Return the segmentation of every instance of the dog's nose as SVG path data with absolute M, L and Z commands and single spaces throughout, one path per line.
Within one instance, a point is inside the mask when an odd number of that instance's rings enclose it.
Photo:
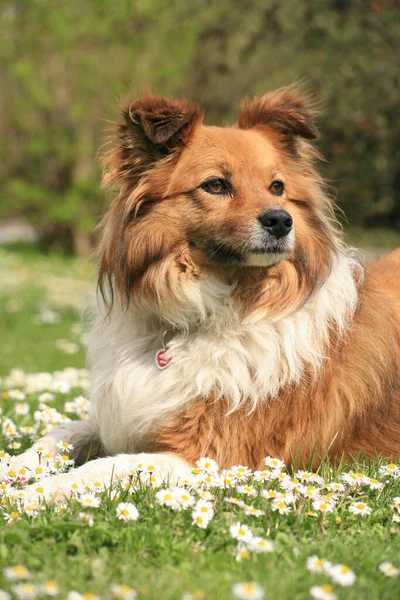
M 272 209 L 269 210 L 259 217 L 259 219 L 263 227 L 273 236 L 278 239 L 279 239 L 287 235 L 291 231 L 293 222 L 291 215 L 286 211 L 282 209 Z

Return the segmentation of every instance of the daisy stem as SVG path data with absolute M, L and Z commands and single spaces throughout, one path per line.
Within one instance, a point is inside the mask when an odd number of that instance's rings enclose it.
M 322 513 L 320 514 L 319 523 L 320 527 L 322 532 L 324 536 L 326 536 L 328 535 L 324 526 L 323 520 L 324 518 L 324 514 Z
M 305 505 L 305 500 L 303 499 L 301 500 L 300 500 L 297 513 L 297 517 L 300 517 L 302 515 Z

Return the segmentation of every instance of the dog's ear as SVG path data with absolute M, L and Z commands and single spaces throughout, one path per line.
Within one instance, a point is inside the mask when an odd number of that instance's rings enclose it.
M 178 152 L 185 146 L 193 132 L 195 127 L 201 123 L 203 114 L 200 108 L 183 99 L 171 99 L 147 93 L 140 98 L 135 100 L 122 109 L 123 122 L 118 126 L 118 141 L 105 156 L 105 171 L 104 182 L 107 187 L 111 184 L 124 182 L 130 187 L 137 183 L 141 175 L 147 171 L 160 160 Z
M 298 86 L 292 85 L 253 99 L 246 98 L 240 106 L 238 126 L 243 129 L 252 129 L 260 126 L 269 128 L 277 132 L 286 145 L 292 146 L 298 137 L 310 140 L 316 139 L 319 134 L 314 122 L 315 111 L 310 101 Z
M 190 136 L 192 129 L 202 119 L 202 111 L 185 100 L 168 99 L 163 97 L 148 94 L 142 98 L 133 102 L 124 112 L 125 121 L 128 127 L 133 128 L 138 127 L 140 132 L 146 137 L 150 144 L 154 145 L 160 152 L 169 153 L 175 146 L 184 144 Z

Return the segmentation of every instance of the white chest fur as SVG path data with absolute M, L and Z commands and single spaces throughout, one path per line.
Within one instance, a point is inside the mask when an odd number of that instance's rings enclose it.
M 344 256 L 339 258 L 327 281 L 301 309 L 289 315 L 272 320 L 266 315 L 239 320 L 228 302 L 223 302 L 224 290 L 211 294 L 208 288 L 208 302 L 218 302 L 212 317 L 192 333 L 177 334 L 169 344 L 169 352 L 173 359 L 167 369 L 161 371 L 155 366 L 154 357 L 160 347 L 163 330 L 151 333 L 146 331 L 133 310 L 124 311 L 116 305 L 108 318 L 98 317 L 89 336 L 89 358 L 91 363 L 93 384 L 92 395 L 92 412 L 99 424 L 101 439 L 106 451 L 112 453 L 137 451 L 141 449 L 141 441 L 149 430 L 154 430 L 163 420 L 197 397 L 213 396 L 229 398 L 232 412 L 249 399 L 255 405 L 259 402 L 276 398 L 284 384 L 300 382 L 306 365 L 310 365 L 316 374 L 322 364 L 330 327 L 335 324 L 339 331 L 344 331 L 352 317 L 357 303 L 357 293 L 353 273 L 355 262 L 350 258 Z

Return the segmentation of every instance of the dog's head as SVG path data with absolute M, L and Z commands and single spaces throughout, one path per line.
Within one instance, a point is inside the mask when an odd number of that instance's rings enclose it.
M 323 184 L 314 167 L 318 154 L 308 142 L 318 137 L 312 110 L 303 94 L 293 86 L 251 100 L 247 98 L 240 107 L 238 123 L 231 127 L 203 126 L 201 109 L 183 100 L 172 100 L 148 94 L 130 104 L 123 112 L 124 121 L 119 127 L 119 140 L 106 157 L 105 184 L 116 187 L 119 193 L 105 218 L 101 251 L 100 286 L 104 293 L 107 281 L 123 300 L 135 299 L 151 311 L 151 305 L 162 314 L 182 311 L 189 296 L 188 285 L 209 275 L 239 289 L 244 282 L 253 299 L 268 296 L 276 311 L 287 309 L 289 304 L 302 302 L 328 273 L 332 257 L 339 242 L 332 220 L 332 207 L 323 190 Z

